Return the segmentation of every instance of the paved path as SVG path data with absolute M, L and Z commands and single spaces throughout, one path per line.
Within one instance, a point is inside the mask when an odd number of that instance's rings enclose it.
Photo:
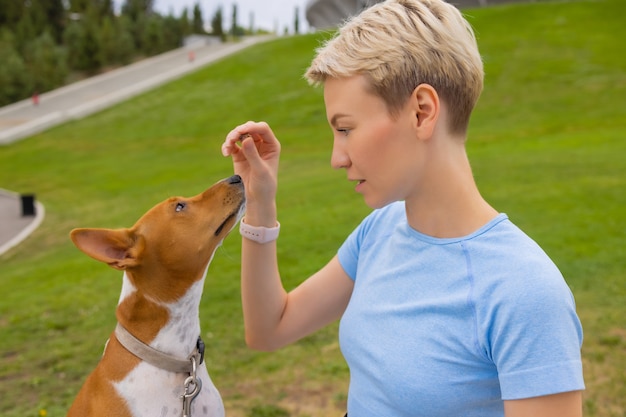
M 272 38 L 259 36 L 246 38 L 239 42 L 181 48 L 158 56 L 149 58 L 128 66 L 63 87 L 41 95 L 37 106 L 30 98 L 0 109 L 0 145 L 5 145 L 24 138 L 66 121 L 83 117 L 182 76 L 223 57 L 257 43 Z M 194 54 L 193 62 L 189 58 L 190 52 Z
M 211 45 L 198 44 L 174 50 L 164 54 L 146 59 L 134 64 L 63 87 L 41 95 L 37 106 L 30 98 L 0 109 L 0 146 L 7 146 L 16 141 L 21 140 L 54 126 L 70 120 L 81 118 L 180 77 L 228 55 L 260 42 L 268 41 L 272 36 L 248 37 L 236 43 L 215 44 Z M 42 222 L 44 214 L 44 206 L 37 202 L 34 216 L 22 216 L 21 196 L 1 188 L 11 188 L 11 184 L 0 184 L 0 255 L 21 242 Z

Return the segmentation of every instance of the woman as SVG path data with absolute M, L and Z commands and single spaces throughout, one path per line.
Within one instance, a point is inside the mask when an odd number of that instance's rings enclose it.
M 288 294 L 281 285 L 276 252 L 279 226 L 275 201 L 280 144 L 265 122 L 249 122 L 236 127 L 227 135 L 221 151 L 233 160 L 235 172 L 244 178 L 248 210 L 242 224 L 242 299 L 247 343 L 254 349 L 273 350 L 291 343 L 340 318 L 340 346 L 351 370 L 347 413 L 352 417 L 431 416 L 581 416 L 583 382 L 580 352 L 582 332 L 571 293 L 557 268 L 537 244 L 482 198 L 473 178 L 465 147 L 469 118 L 483 86 L 483 68 L 472 29 L 456 8 L 440 0 L 389 0 L 369 8 L 345 24 L 334 38 L 321 47 L 305 75 L 312 84 L 323 84 L 327 117 L 334 135 L 331 165 L 344 170 L 373 212 L 355 229 L 328 263 Z

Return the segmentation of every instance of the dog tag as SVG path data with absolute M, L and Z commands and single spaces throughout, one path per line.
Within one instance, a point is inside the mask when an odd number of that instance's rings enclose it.
M 182 413 L 182 417 L 191 417 L 191 406 L 193 401 L 197 396 L 200 392 L 202 385 L 202 380 L 189 376 L 185 382 L 185 393 L 181 397 L 183 401 Z

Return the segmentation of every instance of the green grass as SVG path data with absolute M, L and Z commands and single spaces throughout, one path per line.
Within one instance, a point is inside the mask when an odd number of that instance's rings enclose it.
M 19 192 L 34 192 L 46 208 L 46 220 L 30 238 L 0 259 L 0 416 L 35 416 L 45 408 L 49 416 L 62 416 L 98 358 L 115 322 L 114 312 L 121 286 L 121 274 L 83 255 L 71 243 L 67 235 L 73 227 L 129 227 L 147 208 L 171 195 L 193 195 L 233 172 L 229 160 L 221 157 L 219 149 L 225 134 L 235 125 L 250 119 L 269 121 L 283 144 L 278 202 L 282 230 L 279 245 L 280 267 L 287 288 L 293 287 L 328 260 L 368 210 L 341 173 L 329 166 L 331 141 L 320 90 L 310 88 L 301 77 L 323 35 L 309 35 L 278 40 L 249 49 L 177 81 L 88 118 L 73 122 L 0 149 L 0 186 Z M 486 198 L 539 242 L 560 267 L 574 293 L 585 331 L 583 354 L 586 381 L 585 416 L 624 416 L 626 412 L 626 209 L 626 56 L 624 52 L 626 1 L 610 0 L 513 5 L 465 11 L 478 36 L 486 71 L 486 86 L 472 121 L 468 148 L 476 178 Z M 282 415 L 301 416 L 341 415 L 349 376 L 337 345 L 335 325 L 276 353 L 256 353 L 244 345 L 239 289 L 239 237 L 234 234 L 227 239 L 211 266 L 200 311 L 209 369 L 225 400 L 228 416 Z

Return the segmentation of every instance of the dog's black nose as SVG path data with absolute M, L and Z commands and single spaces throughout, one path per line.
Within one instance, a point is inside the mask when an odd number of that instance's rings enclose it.
M 235 184 L 240 183 L 242 182 L 242 178 L 238 175 L 234 175 L 229 178 L 228 178 L 227 182 L 230 184 Z

